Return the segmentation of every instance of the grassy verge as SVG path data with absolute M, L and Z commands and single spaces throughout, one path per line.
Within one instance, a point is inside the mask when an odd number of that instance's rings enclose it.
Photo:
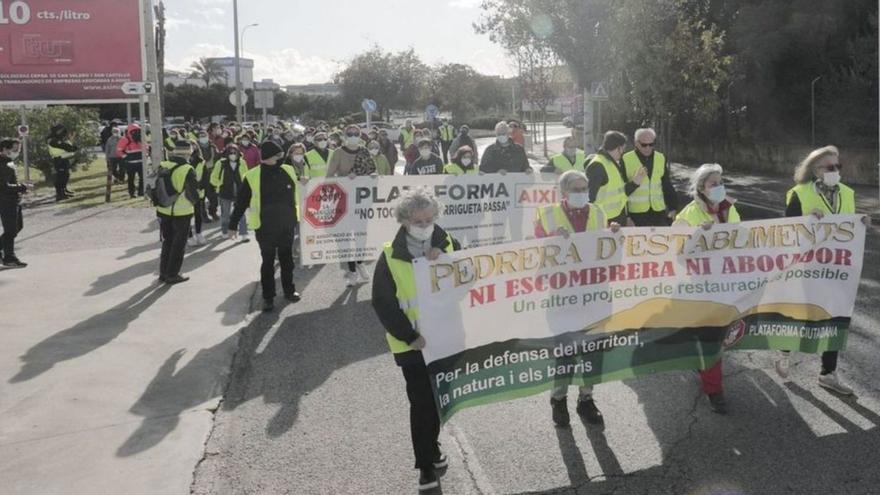
M 77 169 L 72 173 L 68 187 L 77 195 L 73 198 L 57 203 L 63 207 L 81 208 L 95 207 L 105 203 L 105 198 L 107 175 L 106 164 L 104 158 L 98 158 L 87 164 L 80 164 Z M 147 208 L 151 207 L 149 201 L 143 198 L 130 199 L 126 184 L 111 184 L 111 204 L 129 207 L 138 207 Z M 42 203 L 54 200 L 54 186 L 39 170 L 32 168 L 30 172 L 32 181 L 36 186 L 33 197 Z M 24 173 L 20 171 L 19 181 L 24 181 Z

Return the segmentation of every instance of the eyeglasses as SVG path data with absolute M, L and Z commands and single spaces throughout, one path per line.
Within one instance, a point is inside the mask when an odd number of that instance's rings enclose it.
M 638 145 L 641 147 L 649 148 L 650 147 L 654 147 L 655 145 L 655 143 L 654 142 L 648 143 L 643 143 L 639 142 Z
M 360 137 L 360 134 L 358 133 L 346 133 L 346 136 L 349 137 Z

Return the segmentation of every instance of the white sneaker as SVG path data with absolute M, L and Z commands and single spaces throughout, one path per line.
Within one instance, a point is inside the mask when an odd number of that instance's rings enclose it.
M 819 375 L 818 380 L 819 385 L 843 395 L 852 395 L 854 390 L 839 381 L 835 372 L 824 375 Z
M 251 242 L 248 234 L 246 233 L 240 235 L 240 242 L 245 243 Z
M 363 264 L 356 264 L 357 272 L 361 282 L 366 283 L 370 282 L 370 275 L 366 268 Z
M 187 246 L 192 247 L 196 247 L 198 244 L 197 240 L 195 236 L 191 237 L 190 236 L 187 240 Z
M 207 242 L 203 234 L 199 233 L 194 235 L 199 246 L 202 246 L 207 244 Z
M 775 369 L 777 373 L 782 379 L 786 379 L 789 377 L 790 367 L 790 353 L 784 352 L 780 352 L 780 356 L 775 363 Z
M 347 287 L 352 287 L 358 284 L 358 275 L 354 272 L 350 272 L 346 271 L 344 275 L 345 282 Z

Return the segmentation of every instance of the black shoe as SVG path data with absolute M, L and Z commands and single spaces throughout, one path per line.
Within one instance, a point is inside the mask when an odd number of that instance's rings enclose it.
M 595 424 L 603 424 L 604 420 L 602 415 L 595 404 L 594 400 L 592 398 L 584 400 L 579 400 L 576 410 L 578 415 L 585 419 L 588 423 Z
M 22 261 L 15 257 L 6 258 L 2 261 L 2 265 L 7 267 L 14 268 L 23 268 L 27 266 L 27 263 L 22 262 Z
M 437 470 L 446 468 L 448 465 L 448 459 L 443 453 L 438 451 L 434 458 L 432 462 L 434 469 L 438 469 Z
M 189 277 L 182 276 L 178 274 L 179 275 L 169 276 L 165 278 L 165 283 L 171 285 L 177 284 L 188 281 Z
M 159 282 L 161 283 L 165 283 L 167 278 L 164 274 L 160 274 L 159 277 Z
M 264 299 L 263 307 L 262 311 L 267 312 L 274 310 L 274 300 L 272 299 Z
M 716 413 L 723 415 L 727 413 L 727 405 L 724 397 L 723 392 L 720 392 L 716 394 L 708 394 L 708 398 L 710 405 L 711 410 Z
M 570 418 L 567 406 L 567 398 L 555 399 L 551 397 L 550 401 L 552 409 L 552 418 L 556 426 L 561 427 L 567 427 L 570 423 Z
M 294 291 L 290 293 L 286 293 L 284 297 L 289 301 L 293 303 L 299 302 L 301 299 L 301 297 L 299 293 L 295 291 Z
M 74 197 L 75 195 L 76 194 L 72 191 L 65 189 L 64 192 L 65 195 L 69 197 Z
M 434 489 L 439 487 L 439 479 L 436 473 L 432 467 L 427 469 L 420 469 L 419 486 L 419 491 L 425 491 Z

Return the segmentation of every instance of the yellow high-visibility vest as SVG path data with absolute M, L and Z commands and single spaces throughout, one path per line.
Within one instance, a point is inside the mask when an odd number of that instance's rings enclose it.
M 694 227 L 699 226 L 706 222 L 716 222 L 715 216 L 706 211 L 697 201 L 692 201 L 676 215 L 675 221 L 683 220 L 689 225 Z M 735 205 L 731 205 L 728 214 L 727 223 L 740 223 L 740 217 Z
M 593 159 L 590 165 L 594 163 L 598 163 L 602 165 L 607 175 L 607 183 L 600 188 L 594 202 L 599 205 L 610 218 L 616 218 L 623 212 L 626 205 L 625 183 L 616 165 L 603 155 L 597 154 Z
M 452 175 L 477 174 L 478 172 L 478 168 L 476 165 L 469 170 L 465 171 L 461 166 L 453 162 L 444 165 L 443 172 L 445 174 Z
M 561 204 L 558 203 L 540 207 L 536 210 L 537 220 L 541 222 L 541 225 L 545 233 L 552 235 L 562 226 L 571 233 L 575 233 L 574 229 Z M 594 231 L 607 227 L 607 216 L 600 206 L 592 203 L 588 203 L 589 211 L 586 228 L 586 231 Z
M 248 171 L 244 178 L 247 182 L 251 189 L 251 198 L 247 214 L 247 224 L 249 229 L 255 231 L 261 227 L 261 190 L 260 183 L 263 164 Z M 299 193 L 300 189 L 294 168 L 289 165 L 279 165 L 290 177 L 294 190 L 293 196 L 295 213 L 299 220 Z
M 194 171 L 193 167 L 188 164 L 184 164 L 178 167 L 177 163 L 170 161 L 164 161 L 160 163 L 161 167 L 169 169 L 177 168 L 171 176 L 172 185 L 175 191 L 179 193 L 177 199 L 173 205 L 169 207 L 165 207 L 157 206 L 156 209 L 158 213 L 170 216 L 185 216 L 194 214 L 194 206 L 186 196 L 184 189 L 186 178 L 190 172 Z
M 578 149 L 576 151 L 574 165 L 570 162 L 568 157 L 563 153 L 557 154 L 551 158 L 551 163 L 556 170 L 556 173 L 559 174 L 572 169 L 584 172 L 586 163 L 586 155 L 582 150 Z
M 666 212 L 666 206 L 662 188 L 662 180 L 666 166 L 666 160 L 663 154 L 655 151 L 653 155 L 652 176 L 645 177 L 637 189 L 627 198 L 627 210 L 631 213 L 644 213 L 650 210 L 662 212 Z M 625 168 L 627 181 L 631 181 L 643 164 L 634 150 L 624 154 L 622 158 Z
M 383 245 L 386 262 L 396 286 L 396 294 L 400 308 L 405 314 L 416 331 L 418 331 L 418 321 L 419 312 L 418 308 L 415 276 L 412 263 L 394 258 L 392 244 L 388 242 Z M 392 353 L 399 354 L 412 350 L 408 344 L 396 338 L 386 331 L 386 340 Z M 448 253 L 453 251 L 453 244 L 452 239 L 447 233 L 447 245 L 444 251 Z
M 855 213 L 854 190 L 843 184 L 838 184 L 838 189 L 836 205 L 828 203 L 825 197 L 818 191 L 815 183 L 811 182 L 800 184 L 790 189 L 786 194 L 786 205 L 790 203 L 794 194 L 796 194 L 800 202 L 802 215 L 807 215 L 817 209 L 827 214 L 851 214 Z

